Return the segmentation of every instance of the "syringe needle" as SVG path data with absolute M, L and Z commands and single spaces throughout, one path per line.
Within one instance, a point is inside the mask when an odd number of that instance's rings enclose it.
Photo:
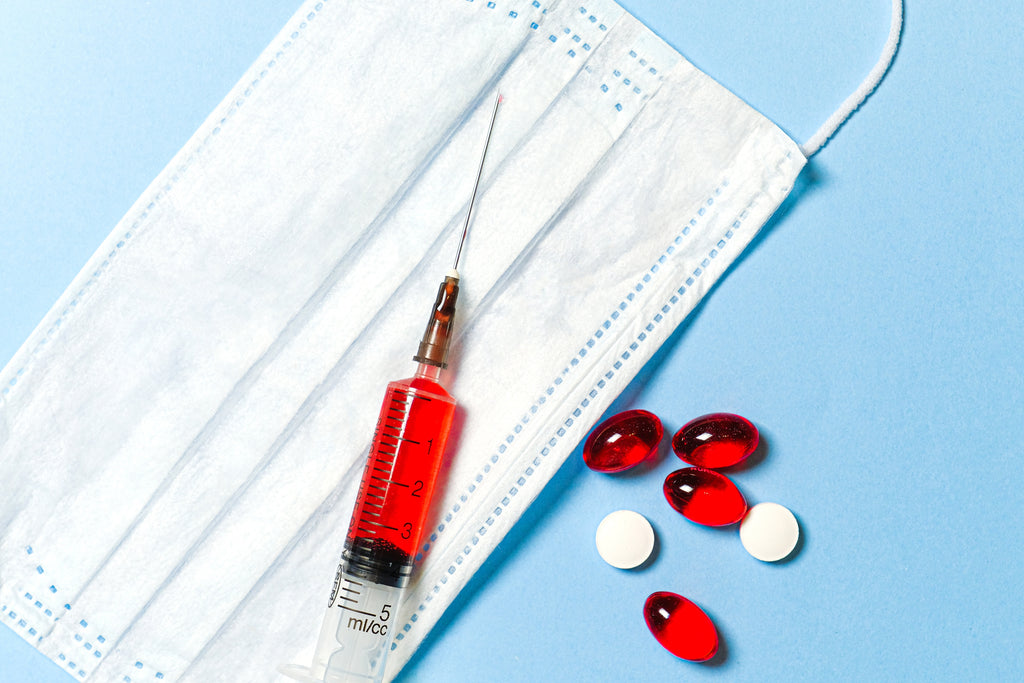
M 459 244 L 453 267 L 453 271 L 457 272 L 462 249 L 466 239 L 474 207 L 478 189 L 496 117 L 499 106 L 503 100 L 503 96 L 500 93 L 496 95 L 485 142 L 478 167 L 473 189 L 469 204 L 462 234 Z

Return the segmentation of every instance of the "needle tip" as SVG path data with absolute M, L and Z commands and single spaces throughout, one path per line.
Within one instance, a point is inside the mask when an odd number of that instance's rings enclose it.
M 500 104 L 504 102 L 504 98 L 505 99 L 503 94 L 499 94 L 498 97 L 498 101 L 497 99 L 498 104 Z

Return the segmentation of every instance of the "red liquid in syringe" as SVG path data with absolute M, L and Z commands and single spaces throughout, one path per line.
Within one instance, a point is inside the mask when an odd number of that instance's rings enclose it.
M 441 284 L 414 358 L 418 365 L 414 378 L 389 383 L 387 388 L 328 605 L 310 666 L 287 665 L 279 671 L 302 682 L 336 682 L 353 680 L 382 683 L 386 659 L 394 634 L 404 586 L 408 583 L 421 542 L 455 410 L 455 400 L 439 382 L 440 370 L 446 367 L 459 289 L 458 263 L 467 233 L 501 96 L 497 96 L 455 260 Z
M 373 567 L 372 573 L 389 583 L 388 577 L 403 583 L 411 571 L 413 560 L 420 545 L 429 507 L 455 410 L 455 400 L 436 380 L 439 368 L 421 364 L 416 377 L 393 382 L 388 385 L 372 446 L 360 486 L 353 516 L 346 540 L 346 553 L 360 556 Z

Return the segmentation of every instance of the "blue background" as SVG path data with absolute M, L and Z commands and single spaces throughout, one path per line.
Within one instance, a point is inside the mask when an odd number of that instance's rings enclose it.
M 777 565 L 759 563 L 744 552 L 734 529 L 697 528 L 669 509 L 660 492 L 664 476 L 681 465 L 668 449 L 644 471 L 609 477 L 585 470 L 577 451 L 459 599 L 406 671 L 401 681 L 470 680 L 983 680 L 1024 678 L 1021 435 L 1024 376 L 1024 260 L 1021 141 L 1024 42 L 1019 37 L 1024 11 L 1016 0 L 973 3 L 911 0 L 895 65 L 879 89 L 807 167 L 794 193 L 745 254 L 617 402 L 612 411 L 638 407 L 660 414 L 669 435 L 694 416 L 721 410 L 742 413 L 759 427 L 767 447 L 733 477 L 751 503 L 770 500 L 789 506 L 800 519 L 804 540 L 795 558 Z M 122 215 L 297 9 L 297 1 L 198 2 L 3 3 L 0 7 L 0 362 L 5 363 Z M 678 50 L 801 141 L 809 137 L 872 67 L 884 42 L 891 10 L 889 0 L 792 0 L 785 3 L 629 0 L 623 4 Z M 724 654 L 706 666 L 675 660 L 649 636 L 641 614 L 643 600 L 656 589 L 680 592 L 704 607 L 720 629 Z M 623 507 L 648 515 L 661 539 L 657 559 L 641 571 L 616 571 L 598 559 L 592 533 L 604 514 Z M 66 682 L 67 675 L 6 629 L 0 629 L 0 682 Z

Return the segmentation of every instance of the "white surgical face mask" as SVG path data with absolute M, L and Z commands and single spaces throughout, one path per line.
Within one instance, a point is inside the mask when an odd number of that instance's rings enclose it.
M 790 190 L 805 161 L 875 84 L 869 81 L 803 150 L 771 123 L 697 69 L 610 0 L 575 3 L 442 0 L 422 14 L 407 2 L 309 1 L 127 215 L 0 376 L 0 619 L 77 677 L 98 680 L 273 680 L 278 662 L 309 661 L 385 384 L 407 374 L 439 278 L 450 266 L 494 92 L 505 93 L 461 270 L 463 278 L 450 388 L 461 406 L 428 546 L 400 611 L 389 673 L 398 671 L 443 611 L 599 416 L 747 245 Z

